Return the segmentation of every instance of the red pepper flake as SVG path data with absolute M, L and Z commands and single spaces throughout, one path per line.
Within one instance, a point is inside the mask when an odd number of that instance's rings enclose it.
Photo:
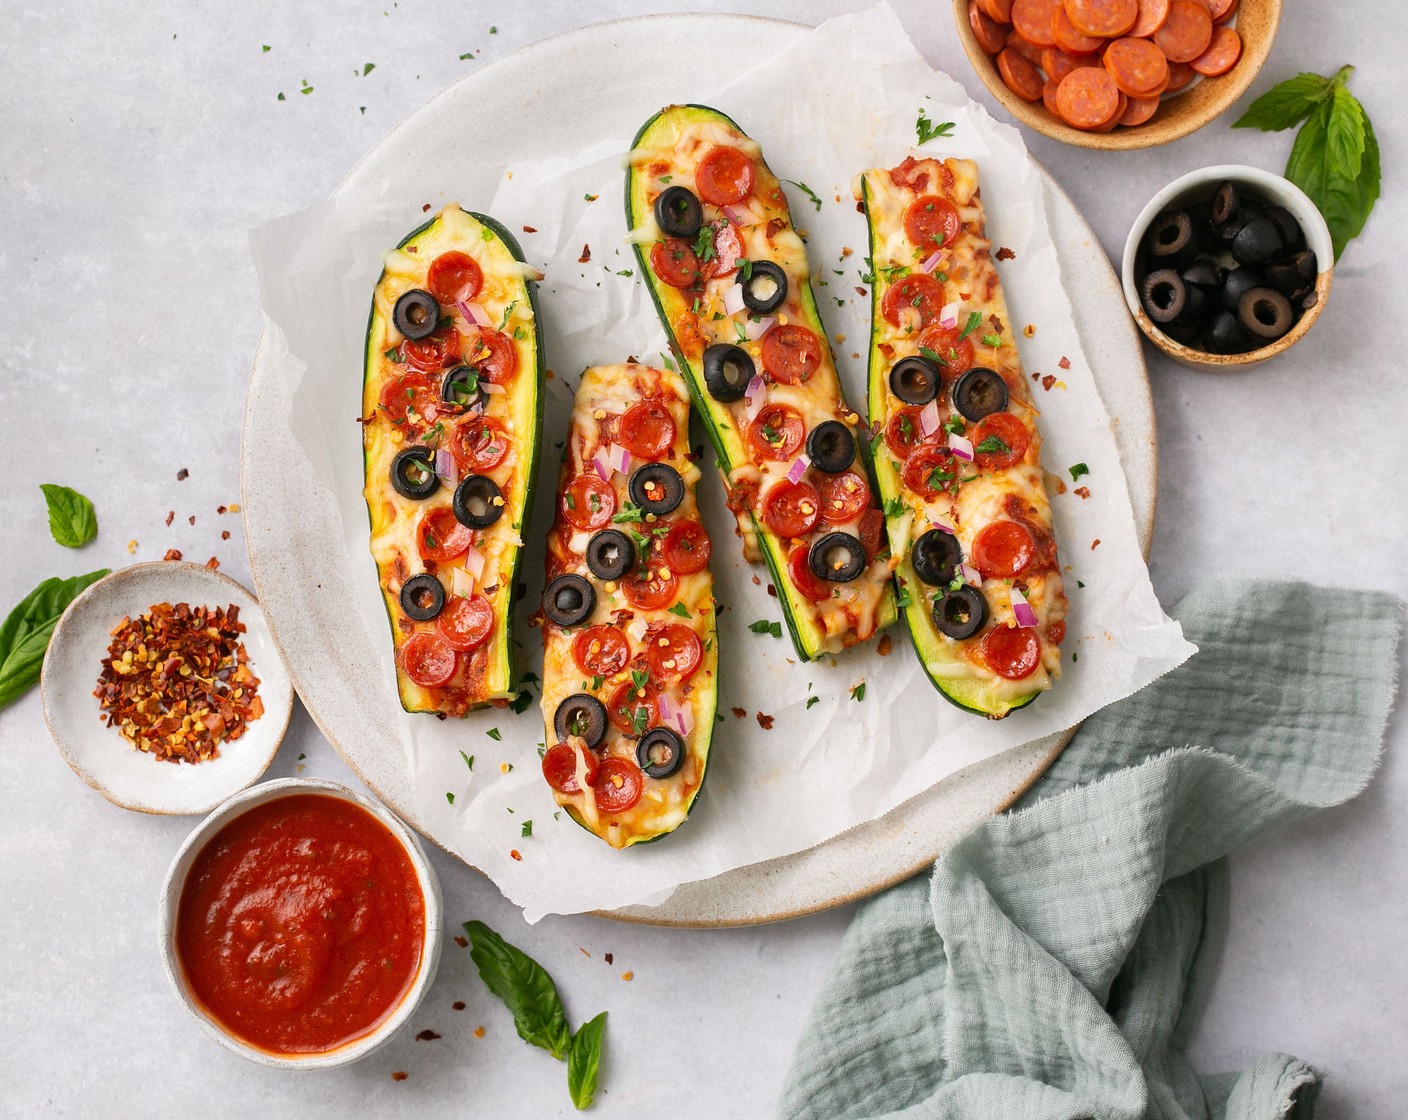
M 892 649 L 892 639 L 891 634 L 887 633 L 882 636 L 877 644 L 876 651 L 879 656 L 888 656 Z
M 420 1041 L 426 1041 L 439 1040 L 442 1036 L 433 1030 L 429 1029 L 425 1029 L 415 1034 L 415 1040 Z
M 1101 542 L 1099 538 L 1097 538 L 1092 541 L 1091 550 L 1093 551 L 1099 546 Z
M 614 962 L 614 954 L 610 952 L 604 953 L 604 962 L 611 966 Z
M 760 727 L 765 730 L 773 729 L 774 717 L 770 715 L 766 715 L 759 711 L 756 715 L 757 721 Z
M 221 540 L 229 540 L 231 535 L 228 530 L 224 530 L 221 534 Z
M 862 298 L 866 297 L 868 293 L 866 289 L 860 286 L 855 286 L 854 291 Z
M 1015 259 L 1016 255 L 1014 251 L 1007 247 L 1003 246 L 997 250 L 995 255 L 997 260 L 1004 261 Z
M 1049 392 L 1058 379 L 1053 375 L 1048 375 L 1041 377 L 1041 383 L 1044 390 Z
M 172 524 L 175 515 L 174 510 L 170 510 L 165 520 L 165 524 L 168 528 Z
M 1072 367 L 1070 361 L 1067 357 L 1063 356 L 1058 360 L 1058 366 L 1063 370 L 1068 370 Z
M 1083 499 L 1088 499 L 1090 496 L 1090 490 L 1086 485 L 1078 488 L 1073 491 L 1075 494 Z
M 465 937 L 461 935 L 456 935 L 453 939 L 455 944 L 461 948 L 467 948 L 469 943 Z
M 1024 337 L 1029 339 L 1034 337 L 1036 330 L 1034 324 L 1028 324 L 1024 326 L 1023 331 Z
M 755 574 L 751 576 L 753 585 L 757 586 L 761 586 L 761 579 Z
M 179 469 L 176 476 L 177 481 L 183 481 L 187 479 L 189 475 L 188 469 L 184 468 Z
M 736 718 L 742 719 L 746 717 L 747 713 L 746 709 L 739 707 L 732 707 L 731 711 Z
M 425 203 L 422 208 L 422 212 L 429 212 L 431 208 L 431 203 Z
M 480 1025 L 472 1032 L 475 1038 L 480 1039 L 484 1038 L 486 1034 L 486 1030 L 484 1026 Z
M 220 744 L 240 738 L 265 709 L 257 694 L 259 681 L 249 668 L 247 652 L 239 636 L 247 631 L 236 606 L 212 609 L 183 603 L 157 603 L 135 621 L 127 616 L 111 633 L 112 639 L 94 692 L 109 727 L 115 727 L 135 747 L 164 761 L 195 763 L 218 757 Z
M 456 1011 L 461 1011 L 465 1010 L 466 1006 L 465 1002 L 461 1000 L 457 1000 L 452 1003 L 452 1009 Z
M 584 243 L 582 252 L 578 259 L 578 263 L 589 263 L 591 259 L 591 251 L 589 245 Z
M 172 549 L 167 550 L 163 558 L 164 561 L 178 561 L 182 560 L 183 555 L 180 550 L 172 548 Z
M 528 225 L 523 225 L 522 228 L 523 232 L 531 234 L 538 232 L 536 228 Z
M 629 970 L 621 974 L 621 978 L 623 981 L 630 982 L 634 977 L 633 972 Z
M 522 856 L 518 850 L 515 849 L 510 851 L 510 857 L 516 861 L 522 861 Z
M 196 521 L 195 515 L 191 515 L 188 519 L 189 525 L 194 526 Z
M 205 565 L 209 570 L 217 570 L 220 566 L 220 562 L 218 558 L 212 555 L 207 561 Z
M 227 512 L 227 506 L 221 505 L 216 508 L 216 514 L 222 515 Z
M 401 1082 L 406 1080 L 408 1076 L 407 1071 L 396 1071 L 391 1074 L 392 1081 Z
M 590 959 L 591 955 L 589 951 L 584 948 L 579 946 L 579 950 L 582 954 Z
M 768 583 L 766 590 L 769 595 L 777 599 L 778 595 L 776 588 L 772 583 Z

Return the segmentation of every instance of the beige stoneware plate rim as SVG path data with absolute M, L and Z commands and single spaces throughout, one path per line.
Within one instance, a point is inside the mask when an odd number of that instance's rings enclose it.
M 870 821 L 811 849 L 682 885 L 661 907 L 629 906 L 598 916 L 642 924 L 699 928 L 750 925 L 799 917 L 862 899 L 917 872 L 984 818 L 1007 807 L 1043 773 L 1070 739 L 1073 729 L 1034 741 L 957 773 L 877 820 Z M 614 100 L 633 95 L 648 100 L 640 120 L 662 105 L 692 99 L 687 78 L 625 65 L 644 51 L 688 46 L 705 72 L 713 62 L 739 72 L 781 50 L 810 28 L 801 24 L 755 16 L 692 14 L 638 17 L 591 25 L 522 47 L 443 90 L 388 134 L 351 170 L 338 191 L 378 177 L 406 152 L 411 135 L 429 129 L 463 97 L 476 101 L 475 121 L 506 121 L 497 127 L 529 128 L 509 111 L 488 112 L 483 99 L 520 97 L 544 114 L 563 108 L 543 93 L 543 82 L 572 90 L 574 103 L 561 117 L 591 118 Z M 301 452 L 286 429 L 287 399 L 267 331 L 255 351 L 247 396 L 241 447 L 241 496 L 251 572 L 265 602 L 279 602 L 297 587 L 307 614 L 270 615 L 270 630 L 312 719 L 355 774 L 411 826 L 449 852 L 448 846 L 422 828 L 413 810 L 414 788 L 403 760 L 388 770 L 384 752 L 336 732 L 336 705 L 323 706 L 331 668 L 354 674 L 359 666 L 312 640 L 321 603 L 311 596 L 294 554 L 301 546 L 327 559 L 312 521 L 333 514 L 330 494 L 301 508 L 299 521 L 271 522 Z M 1101 385 L 1127 472 L 1141 545 L 1146 556 L 1152 539 L 1157 480 L 1157 449 L 1151 393 L 1140 340 L 1125 309 L 1116 276 L 1098 240 L 1061 187 L 1041 168 L 1058 248 L 1080 256 L 1075 264 L 1100 283 L 1079 285 L 1072 293 L 1076 318 L 1099 320 L 1081 331 L 1096 364 L 1117 380 Z M 531 123 L 563 132 L 562 142 L 586 143 L 568 122 L 544 118 Z M 323 674 L 307 672 L 304 658 L 321 659 Z M 877 848 L 891 856 L 879 866 L 865 854 Z
M 176 997 L 207 1035 L 235 1054 L 270 1068 L 297 1070 L 327 1069 L 348 1065 L 368 1056 L 391 1040 L 410 1019 L 433 983 L 443 947 L 443 901 L 439 879 L 414 831 L 385 806 L 341 784 L 326 779 L 289 777 L 253 785 L 227 798 L 191 831 L 173 858 L 165 876 L 157 910 L 157 936 L 164 971 Z M 368 1034 L 329 1052 L 285 1057 L 259 1049 L 232 1036 L 195 1002 L 183 979 L 175 943 L 179 903 L 190 868 L 210 839 L 232 820 L 258 805 L 303 793 L 334 797 L 362 807 L 385 825 L 410 858 L 425 903 L 425 942 L 415 981 L 392 1013 Z
M 227 575 L 199 564 L 174 560 L 143 562 L 116 569 L 84 590 L 65 610 L 53 632 L 41 669 L 41 700 L 47 728 L 65 762 L 88 785 L 118 807 L 152 815 L 190 816 L 208 813 L 226 799 L 258 781 L 274 760 L 291 718 L 294 687 L 256 595 Z M 203 606 L 239 605 L 246 646 L 266 644 L 262 653 L 250 648 L 250 663 L 260 680 L 259 693 L 265 710 L 240 739 L 222 746 L 221 758 L 198 764 L 174 764 L 143 757 L 142 764 L 151 766 L 150 785 L 139 794 L 114 788 L 96 768 L 117 762 L 117 753 L 140 754 L 101 720 L 98 703 L 90 697 L 107 650 L 106 638 L 94 648 L 69 649 L 82 639 L 72 637 L 92 612 L 107 610 L 104 637 L 128 612 L 103 606 L 127 593 L 130 587 L 149 587 L 138 599 L 146 600 L 140 609 L 162 601 L 192 601 L 192 593 L 176 590 L 181 583 L 206 589 Z M 176 803 L 169 793 L 190 777 L 203 778 L 215 767 L 230 778 L 197 803 Z M 91 718 L 91 727 L 79 726 L 61 709 L 60 688 L 69 684 L 78 689 L 83 718 Z M 100 752 L 112 752 L 108 760 Z
M 1081 131 L 1055 119 L 1040 102 L 1026 103 L 1005 86 L 993 61 L 978 43 L 969 23 L 967 0 L 953 0 L 953 10 L 959 38 L 976 74 L 992 95 L 1021 123 L 1049 137 L 1076 146 L 1098 150 L 1135 150 L 1162 145 L 1189 135 L 1218 117 L 1246 92 L 1269 56 L 1281 18 L 1282 0 L 1241 0 L 1234 25 L 1243 39 L 1243 53 L 1231 72 L 1218 78 L 1199 81 L 1175 97 L 1167 99 L 1157 115 L 1147 123 L 1132 128 L 1118 127 L 1107 133 Z

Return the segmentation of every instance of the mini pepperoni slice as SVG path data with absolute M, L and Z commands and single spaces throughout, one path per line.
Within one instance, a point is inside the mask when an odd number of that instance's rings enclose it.
M 435 372 L 453 365 L 459 361 L 462 349 L 461 335 L 452 325 L 439 328 L 429 336 L 420 340 L 406 340 L 401 343 L 400 349 L 402 357 L 407 365 L 420 371 Z
M 1136 23 L 1139 13 L 1138 0 L 1063 0 L 1063 6 L 1075 29 L 1083 35 L 1115 38 L 1126 34 Z
M 761 513 L 764 524 L 777 536 L 785 538 L 798 538 L 806 536 L 815 526 L 820 515 L 820 498 L 815 488 L 806 482 L 793 483 L 785 479 L 770 488 L 763 500 Z
M 654 461 L 664 455 L 673 445 L 676 435 L 676 426 L 670 411 L 663 403 L 657 400 L 646 400 L 638 403 L 621 416 L 617 431 L 617 442 L 636 458 Z
M 991 523 L 978 533 L 970 552 L 971 563 L 985 578 L 1000 579 L 1015 578 L 1031 565 L 1036 553 L 1035 541 L 1029 529 L 1019 521 L 1002 520 Z
M 1059 83 L 1052 81 L 1047 81 L 1043 88 L 1043 103 L 1048 112 L 1054 117 L 1061 119 L 1056 99 Z
M 1169 62 L 1170 80 L 1165 92 L 1171 94 L 1182 90 L 1190 84 L 1197 74 L 1189 64 L 1185 63 Z
M 907 209 L 904 216 L 904 224 L 906 235 L 926 256 L 937 247 L 950 244 L 960 231 L 961 219 L 955 207 L 945 199 L 936 195 L 925 195 L 915 200 Z
M 678 577 L 661 562 L 642 566 L 622 579 L 620 586 L 627 600 L 635 607 L 642 610 L 659 610 L 671 605 L 678 598 Z
M 457 251 L 449 251 L 436 257 L 429 267 L 427 275 L 427 288 L 439 303 L 452 305 L 459 301 L 473 301 L 482 288 L 482 271 L 476 261 L 467 254 Z
M 671 571 L 681 575 L 695 574 L 707 567 L 711 553 L 711 542 L 703 525 L 698 520 L 686 519 L 677 522 L 670 527 L 660 546 L 660 558 Z
M 986 14 L 994 20 L 1000 23 L 1010 23 L 1013 0 L 979 0 L 979 5 Z
M 873 507 L 866 510 L 862 516 L 859 533 L 859 538 L 865 551 L 868 560 L 873 560 L 880 552 L 885 525 L 884 514 L 879 510 Z
M 1041 73 L 1034 64 L 1021 54 L 1011 49 L 1005 49 L 997 56 L 997 67 L 1004 83 L 1011 92 L 1024 101 L 1033 102 L 1040 100 L 1043 81 Z
M 1129 98 L 1125 109 L 1118 122 L 1121 126 L 1132 127 L 1142 124 L 1151 119 L 1161 104 L 1159 97 L 1150 98 Z
M 1227 26 L 1219 25 L 1214 28 L 1209 48 L 1188 64 L 1195 72 L 1209 77 L 1223 75 L 1234 66 L 1241 56 L 1242 44 L 1240 36 L 1236 30 Z
M 687 289 L 701 282 L 703 278 L 702 267 L 690 243 L 680 238 L 668 237 L 652 246 L 650 257 L 652 269 L 661 281 L 676 288 Z
M 822 362 L 822 346 L 815 333 L 807 327 L 796 324 L 774 326 L 761 340 L 760 353 L 763 368 L 775 381 L 787 384 L 794 384 L 807 381 L 820 367 Z
M 1050 82 L 1057 83 L 1069 73 L 1083 66 L 1099 65 L 1099 59 L 1093 54 L 1089 53 L 1077 55 L 1069 53 L 1057 46 L 1043 51 L 1041 66 Z
M 1053 34 L 1053 26 L 1056 9 L 1061 6 L 1061 0 L 1014 0 L 1012 7 L 1012 21 L 1014 29 L 1035 46 L 1042 48 L 1055 45 Z
M 624 812 L 635 806 L 641 800 L 644 784 L 644 775 L 637 764 L 625 758 L 611 757 L 602 762 L 592 788 L 597 809 L 602 813 L 613 814 Z
M 1012 29 L 1007 35 L 1004 42 L 1004 49 L 1012 51 L 1034 65 L 1039 66 L 1042 52 L 1046 48 L 1043 44 L 1034 43 L 1027 39 L 1018 30 Z
M 701 200 L 719 206 L 739 203 L 748 196 L 752 189 L 754 178 L 754 168 L 751 159 L 738 149 L 725 146 L 717 146 L 710 151 L 700 163 L 696 172 L 696 186 Z
M 938 281 L 926 274 L 919 273 L 906 276 L 890 284 L 882 300 L 882 314 L 891 325 L 913 332 L 921 330 L 930 322 L 937 319 L 944 305 L 944 288 Z
M 518 367 L 517 346 L 506 333 L 482 328 L 477 334 L 466 339 L 463 351 L 463 361 L 476 370 L 480 378 L 494 384 L 505 384 L 512 378 Z
M 426 510 L 417 525 L 416 534 L 418 551 L 422 559 L 445 562 L 465 553 L 473 542 L 473 532 L 456 519 L 450 506 L 442 505 Z
M 1171 0 L 1138 0 L 1138 16 L 1134 25 L 1127 33 L 1130 37 L 1150 37 L 1165 23 L 1169 13 Z
M 439 397 L 426 377 L 417 373 L 400 373 L 388 380 L 383 387 L 379 397 L 379 410 L 394 426 L 404 429 L 408 424 L 414 427 L 429 420 L 438 410 Z
M 1162 51 L 1149 40 L 1126 37 L 1113 41 L 1103 54 L 1103 65 L 1121 91 L 1133 98 L 1152 97 L 1167 84 L 1169 77 L 1167 60 Z
M 509 447 L 508 437 L 502 424 L 493 418 L 473 414 L 455 425 L 448 442 L 448 449 L 462 471 L 473 473 L 482 473 L 499 465 L 506 457 Z
M 807 546 L 796 546 L 789 554 L 789 574 L 795 588 L 810 601 L 821 602 L 832 597 L 832 585 L 816 576 L 812 571 L 809 562 Z
M 624 669 L 630 658 L 629 643 L 619 627 L 599 624 L 585 628 L 574 637 L 571 648 L 573 660 L 582 672 L 591 676 L 610 677 Z
M 648 683 L 638 688 L 633 680 L 626 680 L 613 691 L 607 703 L 608 718 L 613 725 L 624 734 L 636 736 L 659 722 L 658 705 L 658 690 Z
M 924 439 L 919 420 L 921 409 L 915 406 L 907 406 L 895 410 L 891 415 L 886 425 L 885 432 L 886 445 L 895 456 L 902 460 L 907 459 L 915 449 L 922 444 Z
M 1205 52 L 1211 43 L 1213 23 L 1208 8 L 1194 0 L 1174 0 L 1170 7 L 1169 15 L 1164 24 L 1154 35 L 1154 43 L 1167 57 L 1170 62 L 1191 62 Z
M 907 489 L 926 500 L 932 500 L 948 489 L 956 474 L 954 469 L 955 461 L 947 450 L 931 444 L 926 444 L 911 455 L 905 462 L 902 472 L 902 478 Z
M 761 410 L 748 429 L 748 437 L 751 448 L 757 458 L 783 462 L 790 461 L 805 439 L 805 424 L 799 412 L 787 405 L 773 404 Z
M 436 629 L 439 635 L 451 648 L 463 651 L 470 651 L 484 644 L 492 632 L 494 623 L 494 610 L 489 598 L 477 593 L 470 596 L 450 596 L 436 621 Z
M 969 22 L 975 38 L 982 49 L 989 55 L 995 55 L 1005 47 L 1006 27 L 993 19 L 980 9 L 975 0 L 969 0 Z
M 1101 37 L 1085 35 L 1075 29 L 1063 6 L 1057 8 L 1053 18 L 1053 37 L 1056 47 L 1074 55 L 1092 53 L 1104 46 L 1105 40 Z
M 975 459 L 980 467 L 991 469 L 1004 469 L 1012 466 L 1023 459 L 1030 444 L 1030 435 L 1024 424 L 1009 412 L 992 413 L 979 422 L 971 438 L 975 449 Z
M 982 641 L 980 649 L 984 660 L 995 673 L 1009 680 L 1021 680 L 1031 675 L 1040 663 L 1040 641 L 1033 629 L 999 625 L 990 631 Z
M 819 484 L 820 511 L 821 519 L 831 525 L 842 525 L 854 520 L 870 505 L 870 491 L 867 480 L 854 471 L 848 471 L 838 474 L 826 475 Z
M 402 665 L 408 677 L 421 687 L 430 688 L 442 686 L 454 676 L 458 662 L 457 653 L 436 633 L 429 631 L 419 631 L 411 636 L 401 651 Z
M 1111 76 L 1104 68 L 1086 67 L 1071 72 L 1060 82 L 1056 96 L 1059 114 L 1066 122 L 1076 128 L 1089 131 L 1098 130 L 1117 118 L 1120 108 L 1120 92 Z
M 595 781 L 599 768 L 599 761 L 593 752 L 583 747 L 560 743 L 548 749 L 543 758 L 542 767 L 544 777 L 552 789 L 562 793 L 581 793 L 577 775 L 578 759 L 582 760 L 585 780 L 590 785 Z
M 687 626 L 673 623 L 647 633 L 645 659 L 653 678 L 659 681 L 682 682 L 690 678 L 701 666 L 703 657 L 703 648 L 698 636 Z
M 575 528 L 585 531 L 601 528 L 609 523 L 616 510 L 616 493 L 614 487 L 594 473 L 578 475 L 565 489 L 560 503 L 562 516 Z
M 1239 6 L 1239 0 L 1211 0 L 1210 14 L 1216 24 L 1224 24 L 1236 14 Z
M 974 351 L 971 336 L 965 336 L 959 327 L 950 328 L 934 324 L 924 330 L 917 343 L 921 355 L 939 363 L 943 368 L 943 381 L 945 388 L 959 375 L 974 366 Z

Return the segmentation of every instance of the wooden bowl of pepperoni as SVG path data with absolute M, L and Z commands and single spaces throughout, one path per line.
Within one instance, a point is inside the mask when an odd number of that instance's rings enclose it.
M 1221 114 L 1247 90 L 1270 52 L 1281 14 L 1281 0 L 953 0 L 961 43 L 981 80 L 1016 119 L 1045 135 L 1082 147 L 1109 150 L 1153 147 L 1188 135 Z

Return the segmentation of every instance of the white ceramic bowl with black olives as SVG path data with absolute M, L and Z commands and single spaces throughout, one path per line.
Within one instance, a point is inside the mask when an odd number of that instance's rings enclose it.
M 1144 334 L 1163 352 L 1188 367 L 1225 372 L 1255 364 L 1282 353 L 1305 335 L 1325 307 L 1331 283 L 1334 257 L 1328 226 L 1313 202 L 1289 180 L 1261 169 L 1242 165 L 1216 165 L 1185 174 L 1154 195 L 1130 230 L 1122 259 L 1122 285 L 1128 306 Z

